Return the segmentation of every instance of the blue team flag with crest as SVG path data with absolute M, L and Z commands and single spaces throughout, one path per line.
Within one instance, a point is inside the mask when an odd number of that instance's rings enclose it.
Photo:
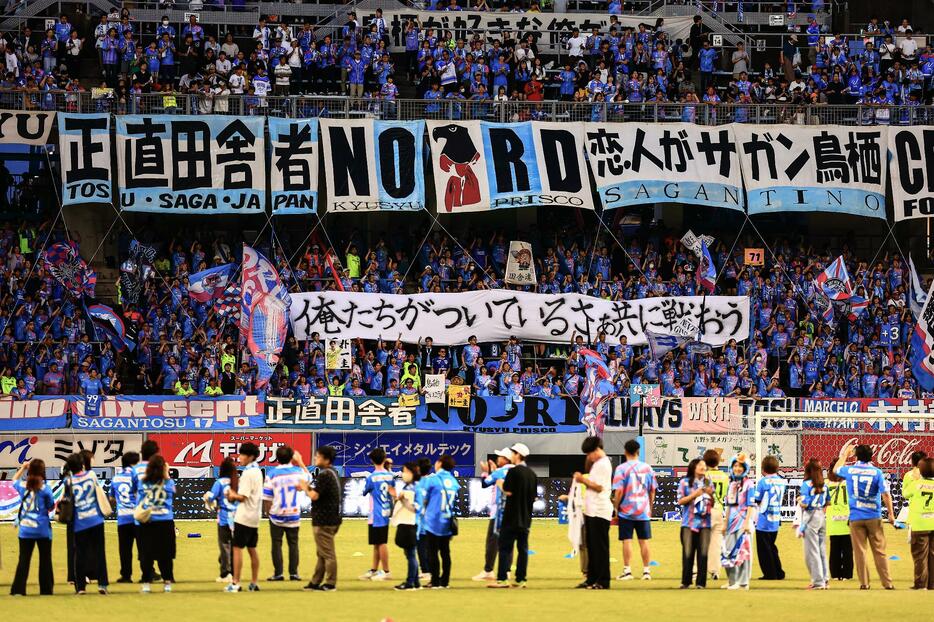
M 822 292 L 832 301 L 844 301 L 848 299 L 852 296 L 852 287 L 849 275 L 843 257 L 839 256 L 816 278 L 816 282 Z
M 912 373 L 919 385 L 926 391 L 934 391 L 934 355 L 932 355 L 932 348 L 934 344 L 931 328 L 934 321 L 934 305 L 932 305 L 932 293 L 934 286 L 932 286 L 932 291 L 928 292 L 927 298 L 918 319 L 909 344 L 909 360 L 911 364 Z
M 696 279 L 699 287 L 711 294 L 714 292 L 717 276 L 715 267 L 706 242 L 701 240 L 700 261 L 696 274 Z

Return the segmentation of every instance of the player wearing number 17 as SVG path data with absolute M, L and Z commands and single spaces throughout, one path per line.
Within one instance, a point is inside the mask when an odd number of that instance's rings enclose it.
M 299 531 L 301 507 L 299 503 L 301 484 L 310 480 L 307 469 L 300 463 L 301 457 L 288 446 L 280 446 L 275 453 L 278 466 L 269 472 L 263 487 L 263 506 L 269 517 L 273 570 L 273 574 L 267 581 L 284 581 L 282 552 L 283 536 L 287 541 L 289 552 L 289 579 L 293 581 L 301 580 L 298 573 L 299 559 Z

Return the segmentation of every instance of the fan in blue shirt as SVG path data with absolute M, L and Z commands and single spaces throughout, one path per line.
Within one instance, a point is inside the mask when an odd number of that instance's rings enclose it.
M 35 459 L 26 462 L 19 467 L 14 476 L 13 488 L 20 497 L 21 502 L 18 514 L 18 528 L 20 555 L 11 589 L 11 595 L 25 595 L 31 557 L 34 546 L 39 548 L 39 573 L 40 593 L 46 595 L 53 594 L 53 578 L 51 544 L 52 535 L 50 519 L 50 514 L 54 508 L 54 501 L 52 492 L 45 480 L 45 463 L 41 460 Z
M 834 472 L 846 481 L 850 510 L 850 521 L 877 520 L 882 518 L 882 506 L 884 501 L 888 514 L 887 520 L 894 525 L 894 515 L 888 482 L 880 469 L 871 463 L 872 448 L 867 445 L 852 446 L 848 445 L 841 454 L 833 468 Z M 852 465 L 845 465 L 846 460 L 855 455 L 856 463 Z
M 139 462 L 139 454 L 135 452 L 127 452 L 121 458 L 121 470 L 116 473 L 111 481 L 110 492 L 116 503 L 117 525 L 120 556 L 120 582 L 131 582 L 133 555 L 133 545 L 136 540 L 136 534 L 135 523 L 133 514 L 138 502 L 138 496 L 134 489 L 133 478 L 133 466 Z
M 381 580 L 389 573 L 388 550 L 388 535 L 390 519 L 392 515 L 393 503 L 389 490 L 393 485 L 394 476 L 386 467 L 387 458 L 385 450 L 380 447 L 376 447 L 369 453 L 369 457 L 374 466 L 374 471 L 367 476 L 363 491 L 363 495 L 370 495 L 370 506 L 368 516 L 368 543 L 373 546 L 373 555 L 371 569 L 360 578 Z
M 757 555 L 764 580 L 782 580 L 785 576 L 778 551 L 775 543 L 781 520 L 781 512 L 782 502 L 787 483 L 778 473 L 779 463 L 776 457 L 769 455 L 762 460 L 762 472 L 764 476 L 758 482 L 755 488 L 754 495 L 755 502 L 759 505 L 759 513 L 756 526 L 756 539 Z

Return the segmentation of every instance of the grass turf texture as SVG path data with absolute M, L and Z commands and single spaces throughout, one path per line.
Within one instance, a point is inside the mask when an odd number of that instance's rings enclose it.
M 569 550 L 565 527 L 554 520 L 533 521 L 528 589 L 490 590 L 470 578 L 482 570 L 486 520 L 461 520 L 461 534 L 452 542 L 452 589 L 396 592 L 391 587 L 404 579 L 404 555 L 390 543 L 391 581 L 365 582 L 356 578 L 370 567 L 371 548 L 366 545 L 366 521 L 346 520 L 336 539 L 339 562 L 339 591 L 330 593 L 300 591 L 314 569 L 314 546 L 309 521 L 303 521 L 300 536 L 302 582 L 265 582 L 272 573 L 267 524 L 260 526 L 260 593 L 227 594 L 215 579 L 218 573 L 215 524 L 208 522 L 180 522 L 175 573 L 178 581 L 172 594 L 162 594 L 161 585 L 153 584 L 153 594 L 139 594 L 139 584 L 112 584 L 110 596 L 103 597 L 92 591 L 79 598 L 65 581 L 65 535 L 60 525 L 55 526 L 53 550 L 56 582 L 54 596 L 38 598 L 37 558 L 34 552 L 27 598 L 8 596 L 16 563 L 18 542 L 11 524 L 0 525 L 3 568 L 0 572 L 0 609 L 5 619 L 65 615 L 71 621 L 111 619 L 205 620 L 240 619 L 243 614 L 286 620 L 408 621 L 413 620 L 482 620 L 522 617 L 613 619 L 623 614 L 628 619 L 682 619 L 702 611 L 716 612 L 716 618 L 733 615 L 827 621 L 849 619 L 887 619 L 912 618 L 931 607 L 931 593 L 910 590 L 913 569 L 905 532 L 886 527 L 888 555 L 900 558 L 889 562 L 897 591 L 883 591 L 873 570 L 871 591 L 860 592 L 856 581 L 832 582 L 830 591 L 804 591 L 809 579 L 803 562 L 802 545 L 789 525 L 783 526 L 778 541 L 787 578 L 780 582 L 757 581 L 758 567 L 754 561 L 751 591 L 720 591 L 723 580 L 709 582 L 708 590 L 680 590 L 680 547 L 677 523 L 653 523 L 653 581 L 614 581 L 610 591 L 571 590 L 581 579 L 578 560 L 565 558 Z M 106 524 L 108 569 L 112 582 L 119 575 L 116 524 Z M 622 570 L 621 550 L 613 527 L 611 537 L 614 577 Z M 633 574 L 642 574 L 637 546 Z M 202 533 L 201 538 L 188 538 L 187 533 Z M 134 581 L 139 578 L 138 566 L 134 568 Z M 243 575 L 249 577 L 248 560 Z

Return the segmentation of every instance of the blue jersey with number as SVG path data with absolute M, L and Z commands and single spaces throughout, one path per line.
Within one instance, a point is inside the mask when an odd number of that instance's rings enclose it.
M 841 467 L 835 472 L 846 481 L 849 499 L 850 521 L 880 519 L 882 506 L 881 495 L 888 491 L 887 483 L 881 469 L 869 463 L 856 462 L 856 464 Z
M 368 516 L 368 523 L 375 527 L 381 527 L 388 526 L 392 511 L 393 503 L 388 490 L 393 484 L 394 476 L 387 470 L 375 470 L 367 476 L 363 494 L 370 496 L 370 506 Z
M 54 507 L 54 499 L 50 488 L 46 483 L 37 491 L 28 491 L 24 480 L 16 480 L 13 485 L 21 500 L 21 507 L 18 515 L 19 529 L 18 534 L 21 539 L 52 539 L 51 523 L 49 515 Z
M 152 508 L 150 522 L 170 521 L 174 519 L 174 503 L 175 485 L 174 480 L 169 479 L 156 484 L 152 484 L 144 480 L 140 482 L 140 498 L 144 508 Z
M 756 530 L 767 532 L 778 532 L 781 520 L 781 507 L 787 483 L 783 478 L 776 474 L 772 474 L 764 477 L 757 482 L 755 489 L 755 500 L 759 507 L 759 513 L 756 524 Z
M 301 509 L 300 500 L 304 495 L 300 488 L 300 484 L 309 480 L 307 472 L 297 466 L 290 465 L 279 465 L 267 473 L 263 489 L 263 500 L 272 502 L 268 513 L 270 520 L 273 524 L 284 527 L 295 527 L 299 525 Z
M 100 525 L 105 521 L 98 505 L 96 491 L 97 479 L 92 471 L 85 471 L 68 477 L 74 499 L 74 511 L 73 528 L 74 532 L 80 532 Z
M 230 488 L 230 479 L 226 477 L 221 477 L 215 481 L 210 492 L 210 499 L 217 503 L 217 521 L 218 525 L 233 528 L 234 522 L 234 516 L 237 505 L 237 501 L 231 501 L 227 499 L 227 492 Z
M 115 474 L 111 481 L 111 494 L 116 501 L 117 525 L 133 524 L 134 520 L 133 515 L 136 506 L 138 502 L 138 498 L 133 485 L 132 467 L 128 467 Z
M 443 469 L 436 472 L 435 476 L 428 478 L 424 489 L 423 510 L 424 514 L 423 518 L 424 530 L 437 536 L 451 536 L 451 524 L 454 512 L 457 495 L 460 485 L 451 473 Z

